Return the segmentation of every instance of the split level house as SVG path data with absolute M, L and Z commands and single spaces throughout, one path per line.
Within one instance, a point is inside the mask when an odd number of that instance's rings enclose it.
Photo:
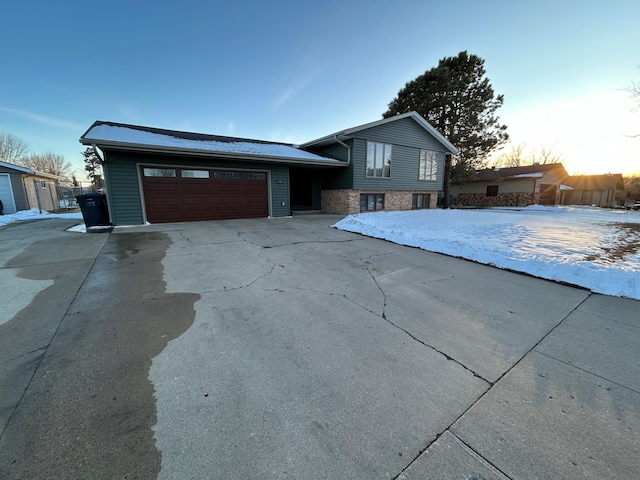
M 224 219 L 289 216 L 293 213 L 311 211 L 345 214 L 374 211 L 436 208 L 438 195 L 443 189 L 445 155 L 456 155 L 459 151 L 418 113 L 411 112 L 347 129 L 298 145 L 171 130 L 101 121 L 96 121 L 80 138 L 81 144 L 95 147 L 101 155 L 111 221 L 116 225 Z

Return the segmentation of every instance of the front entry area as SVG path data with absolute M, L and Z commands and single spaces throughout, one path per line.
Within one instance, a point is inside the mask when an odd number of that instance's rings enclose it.
M 141 166 L 141 174 L 147 220 L 151 223 L 159 223 L 269 217 L 268 172 L 219 169 Z

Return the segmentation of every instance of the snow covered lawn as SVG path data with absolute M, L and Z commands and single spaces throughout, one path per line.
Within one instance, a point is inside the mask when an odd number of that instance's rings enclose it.
M 17 212 L 13 214 L 0 215 L 0 227 L 18 221 L 33 220 L 55 218 L 78 219 L 79 223 L 82 223 L 82 214 L 79 212 L 56 214 L 52 214 L 45 211 L 41 212 L 37 209 L 31 209 Z
M 498 267 L 526 273 L 539 277 L 584 287 L 596 293 L 640 299 L 640 212 L 620 210 L 608 210 L 585 207 L 552 207 L 532 206 L 525 208 L 515 208 L 468 210 L 429 210 L 367 213 L 349 216 L 334 225 L 336 228 L 427 250 L 463 258 Z

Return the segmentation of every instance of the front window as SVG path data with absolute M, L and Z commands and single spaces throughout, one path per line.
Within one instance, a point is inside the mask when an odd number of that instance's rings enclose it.
M 375 211 L 380 211 L 384 210 L 384 194 L 360 194 L 360 212 Z
M 367 164 L 366 177 L 383 178 L 390 178 L 392 146 L 389 144 L 367 141 Z
M 46 181 L 42 180 L 40 180 L 40 187 L 44 189 L 48 188 L 47 187 Z
M 498 194 L 498 185 L 488 185 L 486 189 L 486 196 L 497 196 Z
M 438 156 L 437 152 L 429 150 L 421 149 L 420 152 L 419 175 L 419 180 L 432 181 L 436 181 L 437 172 Z

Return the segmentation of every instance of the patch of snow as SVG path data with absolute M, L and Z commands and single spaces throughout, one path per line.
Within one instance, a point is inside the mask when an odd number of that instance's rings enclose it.
M 77 219 L 82 220 L 82 216 L 81 212 L 66 213 L 60 214 L 56 214 L 45 212 L 46 211 L 41 212 L 37 209 L 31 209 L 17 212 L 12 214 L 0 215 L 0 227 L 14 222 L 30 220 L 47 219 L 54 218 Z
M 126 127 L 102 124 L 95 126 L 84 137 L 90 139 L 144 145 L 170 147 L 213 152 L 238 153 L 254 155 L 261 155 L 295 159 L 301 159 L 331 163 L 341 163 L 340 161 L 320 156 L 289 145 L 241 141 L 231 142 L 208 140 L 198 140 L 181 138 L 170 135 L 160 134 Z
M 396 212 L 381 212 L 352 215 L 335 224 L 336 228 L 448 255 L 459 257 L 502 268 L 527 273 L 534 276 L 584 287 L 596 293 L 632 298 L 640 300 L 640 213 L 587 207 L 547 207 L 538 205 L 524 208 L 501 208 L 477 210 L 427 210 Z
M 540 178 L 544 176 L 544 173 L 540 172 L 536 172 L 532 173 L 519 174 L 508 177 L 510 178 Z

